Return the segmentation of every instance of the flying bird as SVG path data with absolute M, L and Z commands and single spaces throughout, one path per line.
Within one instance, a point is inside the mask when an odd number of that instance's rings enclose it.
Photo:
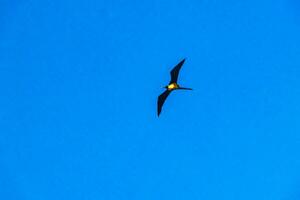
M 163 88 L 167 88 L 166 89 L 158 98 L 157 105 L 157 115 L 159 116 L 161 112 L 162 108 L 163 105 L 165 101 L 168 96 L 172 91 L 180 89 L 183 90 L 192 90 L 191 88 L 187 88 L 179 86 L 177 82 L 178 77 L 179 73 L 180 70 L 185 61 L 185 59 L 184 59 L 178 63 L 171 71 L 170 73 L 171 77 L 171 79 L 168 85 Z

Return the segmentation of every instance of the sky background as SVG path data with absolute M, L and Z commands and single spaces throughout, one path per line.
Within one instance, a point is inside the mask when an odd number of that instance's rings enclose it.
M 72 0 L 13 0 L 1 0 L 0 5 L 0 192 L 0 199 L 15 200 L 65 199 L 104 200 L 202 199 L 209 200 L 300 200 L 300 14 L 300 3 L 295 0 L 246 0 L 242 1 L 200 0 L 179 1 L 167 0 L 92 0 L 88 1 Z M 182 86 L 193 87 L 194 91 L 176 91 L 169 96 L 159 119 L 156 114 L 157 97 L 169 81 L 169 71 L 183 58 L 187 58 L 178 81 Z

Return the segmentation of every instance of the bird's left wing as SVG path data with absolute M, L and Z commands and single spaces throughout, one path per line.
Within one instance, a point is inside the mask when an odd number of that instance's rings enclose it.
M 170 83 L 177 83 L 177 81 L 179 73 L 180 70 L 185 61 L 185 59 L 184 59 L 178 63 L 171 71 L 170 74 L 171 74 L 171 78 Z
M 157 112 L 158 116 L 160 115 L 162 108 L 163 105 L 166 99 L 171 92 L 172 91 L 167 90 L 161 94 L 158 98 L 157 105 Z

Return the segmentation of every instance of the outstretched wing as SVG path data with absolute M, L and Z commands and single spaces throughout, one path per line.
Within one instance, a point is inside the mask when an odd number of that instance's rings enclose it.
M 172 91 L 167 90 L 161 94 L 158 98 L 157 105 L 157 112 L 158 116 L 160 115 L 162 108 L 163 105 L 166 99 L 170 93 Z
M 176 65 L 171 71 L 170 73 L 171 75 L 171 79 L 170 83 L 177 83 L 178 75 L 181 68 L 185 61 L 185 59 L 184 59 Z

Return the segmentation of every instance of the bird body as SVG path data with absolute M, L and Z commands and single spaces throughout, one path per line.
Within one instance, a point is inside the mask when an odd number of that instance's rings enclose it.
M 164 87 L 167 89 L 158 97 L 157 106 L 157 112 L 158 116 L 160 115 L 162 108 L 163 105 L 165 101 L 168 96 L 172 91 L 180 89 L 183 90 L 193 90 L 190 88 L 181 87 L 177 84 L 177 80 L 178 78 L 179 72 L 182 66 L 185 61 L 185 59 L 184 59 L 176 65 L 171 71 L 171 79 L 168 85 Z
M 178 87 L 180 86 L 176 83 L 172 83 L 167 86 L 165 87 L 170 91 L 176 89 L 180 88 Z

